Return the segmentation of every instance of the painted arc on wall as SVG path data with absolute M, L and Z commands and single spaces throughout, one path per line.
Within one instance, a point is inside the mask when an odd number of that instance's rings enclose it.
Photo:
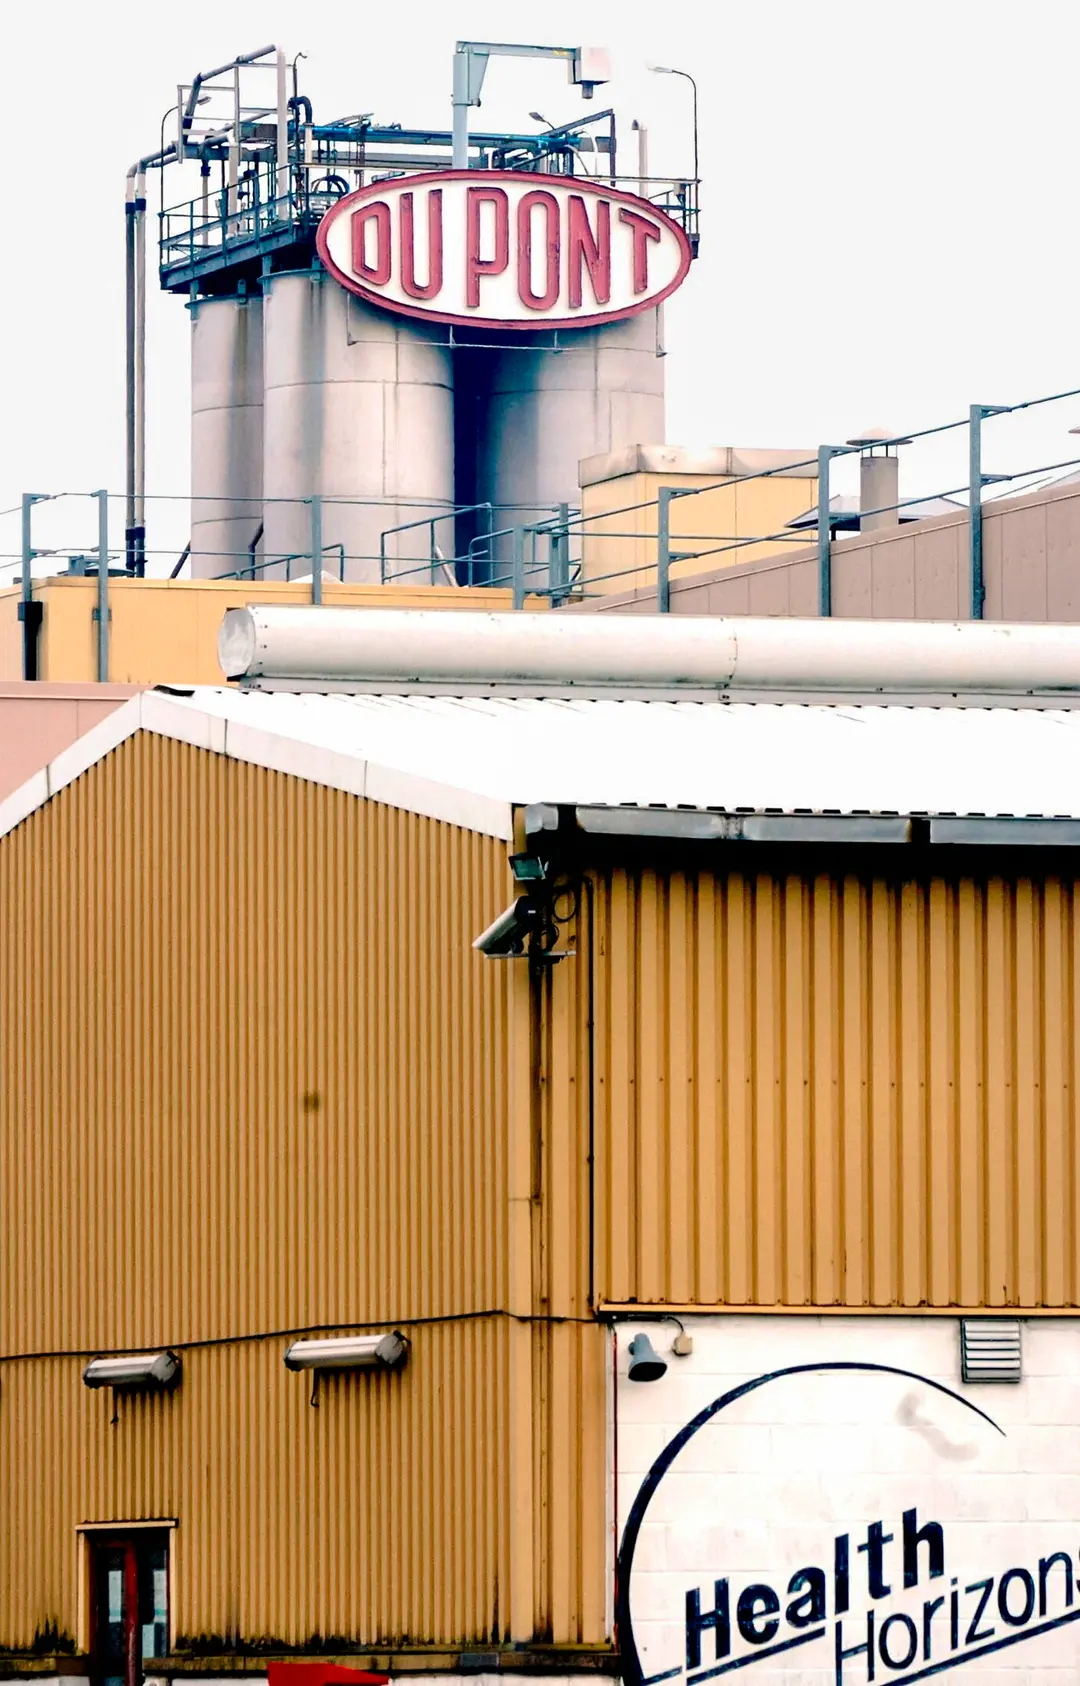
M 643 198 L 586 179 L 507 171 L 447 172 L 411 175 L 366 187 L 342 198 L 325 215 L 317 233 L 318 253 L 333 276 L 349 290 L 392 311 L 457 325 L 481 324 L 510 329 L 585 327 L 622 320 L 654 308 L 680 285 L 691 265 L 691 248 L 685 232 L 665 213 Z
M 909 1354 L 921 1344 L 935 1373 L 840 1357 L 769 1370 L 720 1391 L 695 1411 L 696 1395 L 717 1381 L 675 1361 L 674 1397 L 686 1417 L 672 1434 L 661 1398 L 673 1375 L 646 1389 L 626 1383 L 624 1350 L 618 1378 L 619 1414 L 620 1480 L 629 1503 L 618 1563 L 618 1630 L 627 1686 L 712 1682 L 735 1670 L 741 1679 L 856 1686 L 906 1683 L 966 1668 L 965 1679 L 1073 1679 L 1080 1650 L 1080 1560 L 1075 1519 L 1076 1478 L 1061 1401 L 1076 1384 L 1067 1335 L 1039 1332 L 1054 1348 L 1061 1375 L 1035 1374 L 1015 1389 L 955 1389 L 944 1383 L 932 1346 L 947 1333 L 941 1328 L 906 1343 Z M 663 1419 L 665 1440 L 642 1479 L 623 1467 L 655 1442 Z M 837 1324 L 833 1351 L 852 1351 L 846 1330 Z M 831 1334 L 825 1329 L 815 1342 L 825 1353 Z

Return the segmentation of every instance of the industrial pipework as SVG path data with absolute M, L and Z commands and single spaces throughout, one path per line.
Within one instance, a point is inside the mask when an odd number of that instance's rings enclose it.
M 490 533 L 489 568 L 508 562 L 512 529 L 578 503 L 577 464 L 586 457 L 665 436 L 660 304 L 681 282 L 698 245 L 698 167 L 680 177 L 619 177 L 615 112 L 606 108 L 556 126 L 530 112 L 540 131 L 468 133 L 468 120 L 492 56 L 561 61 L 587 99 L 610 76 L 605 53 L 592 48 L 461 41 L 455 46 L 451 129 L 408 128 L 363 114 L 320 124 L 283 48 L 272 43 L 199 74 L 177 89 L 175 137 L 130 167 L 126 196 L 127 346 L 126 566 L 133 575 L 145 571 L 146 227 L 148 171 L 160 175 L 159 276 L 163 288 L 185 298 L 192 318 L 192 575 L 221 576 L 249 566 L 262 577 L 282 577 L 316 542 L 343 555 L 346 578 L 376 581 L 385 562 L 412 564 L 413 534 L 431 517 L 452 519 L 455 555 Z M 441 297 L 461 268 L 464 240 L 485 294 L 466 311 Z M 198 163 L 198 192 L 168 205 L 164 181 Z M 353 230 L 343 249 L 361 268 L 348 275 L 327 253 L 330 226 Z M 365 225 L 379 242 L 373 260 L 355 195 L 385 220 Z M 517 285 L 509 304 L 499 293 L 503 274 Z M 401 298 L 394 269 L 408 255 Z
M 395 610 L 256 607 L 226 610 L 219 636 L 219 658 L 226 677 L 262 687 L 359 690 L 390 686 L 537 691 L 577 689 L 593 693 L 657 691 L 712 696 L 733 692 L 882 696 L 1004 696 L 1080 692 L 1080 626 L 1058 625 L 701 617 L 653 618 Z

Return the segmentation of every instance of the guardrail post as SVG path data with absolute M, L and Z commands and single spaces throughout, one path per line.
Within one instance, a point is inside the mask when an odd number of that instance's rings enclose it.
M 311 537 L 312 581 L 311 600 L 314 605 L 321 605 L 323 600 L 322 561 L 322 499 L 317 495 L 311 498 Z
M 109 622 L 110 618 L 109 597 L 108 508 L 108 491 L 103 489 L 94 493 L 98 506 L 98 526 L 97 637 L 97 682 L 106 683 L 109 677 Z
M 657 494 L 657 578 L 656 582 L 657 612 L 669 613 L 670 605 L 670 573 L 671 557 L 670 534 L 670 506 L 674 492 L 674 488 L 661 486 Z
M 21 501 L 21 597 L 18 608 L 18 618 L 23 626 L 23 676 L 25 680 L 38 680 L 38 635 L 43 616 L 43 605 L 33 599 L 32 563 L 35 554 L 32 544 L 32 506 L 43 499 L 41 494 L 23 493 Z
M 982 422 L 988 417 L 1004 413 L 1008 407 L 976 404 L 969 407 L 969 549 L 970 615 L 973 620 L 984 619 L 985 586 L 983 539 L 982 490 L 985 485 L 1006 476 L 987 475 L 982 472 Z
M 513 545 L 512 562 L 512 606 L 514 610 L 523 609 L 525 597 L 525 528 L 521 526 L 514 526 L 512 536 Z
M 561 602 L 569 593 L 569 536 L 567 524 L 569 519 L 569 503 L 559 503 L 556 510 L 559 525 L 549 530 L 549 594 L 551 603 Z
M 819 587 L 819 614 L 823 617 L 830 617 L 832 612 L 831 551 L 830 488 L 830 464 L 834 449 L 828 446 L 821 446 L 818 451 L 817 526 L 818 581 Z
M 981 620 L 984 614 L 985 592 L 983 556 L 982 510 L 981 427 L 984 412 L 982 406 L 975 404 L 969 408 L 969 552 L 970 612 L 972 620 Z

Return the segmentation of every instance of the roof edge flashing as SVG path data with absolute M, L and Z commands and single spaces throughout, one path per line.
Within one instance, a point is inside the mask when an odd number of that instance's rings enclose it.
M 945 817 L 911 815 L 730 813 L 717 811 L 633 807 L 577 806 L 574 820 L 583 833 L 599 836 L 693 842 L 729 841 L 734 842 L 801 844 L 906 844 L 923 841 L 940 845 L 1019 847 L 1036 846 L 1080 848 L 1080 819 L 999 816 Z

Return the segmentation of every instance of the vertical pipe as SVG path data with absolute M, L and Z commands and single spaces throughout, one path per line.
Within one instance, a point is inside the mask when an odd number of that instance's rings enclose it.
M 135 368 L 134 443 L 135 485 L 134 513 L 135 571 L 141 578 L 145 572 L 145 399 L 146 393 L 145 358 L 146 336 L 146 283 L 145 172 L 140 168 L 136 177 L 135 204 Z
M 466 170 L 468 165 L 469 54 L 458 49 L 454 54 L 453 71 L 453 117 L 452 140 L 452 162 L 454 170 Z
M 233 101 L 234 105 L 233 132 L 228 151 L 228 196 L 227 207 L 229 216 L 233 216 L 238 210 L 238 187 L 242 125 L 239 66 L 235 66 L 233 73 Z
M 322 500 L 318 494 L 310 499 L 311 509 L 312 604 L 321 605 L 323 598 L 322 563 Z
M 648 130 L 645 124 L 635 119 L 632 124 L 632 128 L 637 134 L 638 172 L 638 192 L 641 197 L 647 197 L 649 176 L 648 153 Z
M 658 490 L 657 503 L 657 577 L 656 584 L 658 613 L 668 613 L 670 608 L 670 566 L 671 560 L 670 537 L 670 507 L 674 488 L 661 486 Z
M 819 615 L 829 617 L 832 613 L 831 566 L 830 483 L 830 463 L 833 452 L 829 446 L 820 446 L 818 452 L 817 538 L 819 586 Z
M 276 58 L 277 88 L 277 141 L 275 195 L 278 200 L 287 199 L 290 191 L 290 165 L 288 139 L 288 109 L 287 68 L 285 51 L 279 49 Z M 271 214 L 271 219 L 280 214 L 276 208 Z M 299 110 L 296 120 L 299 126 Z
M 135 573 L 135 512 L 136 490 L 135 447 L 136 373 L 135 358 L 136 332 L 135 196 L 135 170 L 128 173 L 125 203 L 125 300 L 126 364 L 125 369 L 126 479 L 125 543 L 126 565 L 129 572 Z
M 109 676 L 109 579 L 108 554 L 108 491 L 103 489 L 94 493 L 98 506 L 98 580 L 97 603 L 97 678 L 99 683 L 107 683 Z
M 970 611 L 972 620 L 982 620 L 984 613 L 985 593 L 983 555 L 982 499 L 983 477 L 981 463 L 981 435 L 984 407 L 976 404 L 969 407 L 969 543 Z

